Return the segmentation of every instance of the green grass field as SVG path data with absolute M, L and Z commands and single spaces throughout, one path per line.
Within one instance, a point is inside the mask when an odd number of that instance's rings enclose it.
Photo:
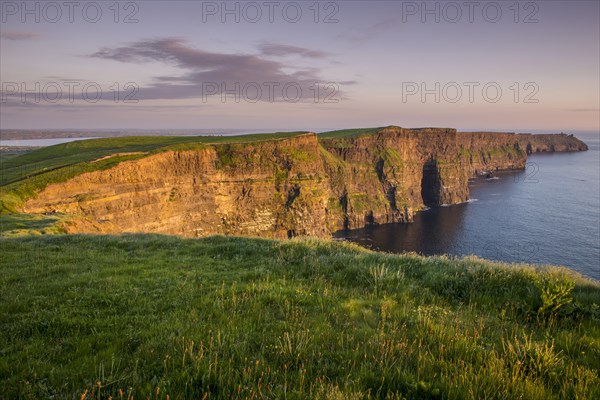
M 0 239 L 0 399 L 403 399 L 600 399 L 600 286 L 564 269 L 501 265 L 477 259 L 452 260 L 442 257 L 425 258 L 414 255 L 391 255 L 372 252 L 344 243 L 303 239 L 287 241 L 217 237 L 195 240 L 153 235 L 101 236 L 42 235 Z M 32 224 L 40 229 L 52 221 L 6 221 L 10 228 Z
M 51 183 L 64 182 L 82 173 L 111 168 L 123 161 L 137 159 L 165 151 L 190 149 L 212 144 L 244 143 L 277 140 L 297 136 L 307 132 L 278 132 L 266 134 L 254 134 L 230 136 L 144 136 L 95 139 L 76 141 L 42 148 L 16 156 L 12 154 L 0 155 L 0 214 L 15 213 L 26 199 L 33 197 Z M 112 157 L 99 161 L 94 161 L 108 156 Z
M 347 138 L 354 137 L 358 137 L 372 134 L 380 131 L 383 127 L 377 128 L 359 128 L 338 130 L 319 133 L 319 138 L 322 139 Z

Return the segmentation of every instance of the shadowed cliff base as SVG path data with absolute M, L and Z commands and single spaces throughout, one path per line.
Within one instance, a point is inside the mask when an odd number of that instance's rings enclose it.
M 441 183 L 436 161 L 432 160 L 425 163 L 423 166 L 421 185 L 421 192 L 422 200 L 425 206 L 430 207 L 440 205 L 440 195 L 439 197 Z
M 101 233 L 154 232 L 193 237 L 222 234 L 284 238 L 302 235 L 328 237 L 337 230 L 357 228 L 372 224 L 412 221 L 414 213 L 427 206 L 465 202 L 469 197 L 468 178 L 493 171 L 525 168 L 528 151 L 586 151 L 587 145 L 572 136 L 480 132 L 464 133 L 448 128 L 428 128 L 412 129 L 390 126 L 382 128 L 355 129 L 322 133 L 302 132 L 226 137 L 141 137 L 85 140 L 41 149 L 2 162 L 2 212 L 41 214 L 55 212 L 66 216 L 61 226 L 68 233 Z

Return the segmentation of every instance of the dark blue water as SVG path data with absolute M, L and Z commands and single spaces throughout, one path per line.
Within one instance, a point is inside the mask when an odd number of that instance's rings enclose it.
M 471 181 L 470 190 L 472 200 L 468 203 L 445 207 L 437 207 L 417 214 L 413 224 L 389 224 L 336 233 L 336 237 L 343 238 L 373 249 L 397 253 L 412 251 L 425 255 L 446 254 L 454 256 L 475 255 L 489 259 L 510 262 L 559 265 L 566 266 L 595 279 L 600 279 L 600 136 L 596 133 L 575 133 L 576 136 L 588 144 L 590 150 L 586 152 L 530 155 L 526 171 L 502 173 L 494 180 L 478 179 Z

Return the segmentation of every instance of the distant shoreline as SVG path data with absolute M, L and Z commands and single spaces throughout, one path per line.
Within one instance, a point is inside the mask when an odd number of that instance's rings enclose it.
M 163 129 L 155 130 L 135 129 L 101 130 L 53 130 L 4 129 L 0 131 L 0 138 L 3 140 L 22 140 L 83 138 L 114 137 L 137 136 L 186 136 L 209 135 L 221 135 L 245 133 L 251 132 L 251 130 L 243 129 Z M 255 130 L 258 132 L 270 132 L 270 128 L 265 130 Z
M 0 146 L 0 152 L 26 152 L 36 150 L 44 146 Z
M 219 129 L 120 129 L 92 130 L 76 129 L 72 130 L 66 129 L 4 129 L 0 130 L 0 141 L 15 140 L 63 139 L 124 137 L 129 136 L 199 136 L 222 135 L 245 134 L 292 131 L 296 129 L 255 128 L 245 129 Z M 462 132 L 477 132 L 481 131 L 502 133 L 507 132 L 541 134 L 551 134 L 558 133 L 565 129 L 547 130 L 515 129 L 496 130 L 482 129 L 458 129 Z M 598 130 L 582 130 L 572 129 L 564 132 L 568 134 L 574 133 L 577 134 L 581 133 L 590 134 L 594 133 L 598 134 Z M 313 132 L 318 133 L 332 129 L 314 129 Z

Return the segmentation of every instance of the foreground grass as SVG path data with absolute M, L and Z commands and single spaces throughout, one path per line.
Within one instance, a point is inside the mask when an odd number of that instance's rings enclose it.
M 69 217 L 61 214 L 50 215 L 30 214 L 0 214 L 0 238 L 5 237 L 18 237 L 34 235 L 59 234 L 66 232 L 61 225 L 64 221 L 68 221 Z
M 153 235 L 123 236 L 44 236 L 0 239 L 0 343 L 0 399 L 71 399 L 237 399 L 367 399 L 461 399 L 465 398 L 582 399 L 600 398 L 600 286 L 563 269 L 504 266 L 476 259 L 455 260 L 374 253 L 346 244 L 328 241 L 303 240 L 281 241 L 219 237 L 191 240 Z

